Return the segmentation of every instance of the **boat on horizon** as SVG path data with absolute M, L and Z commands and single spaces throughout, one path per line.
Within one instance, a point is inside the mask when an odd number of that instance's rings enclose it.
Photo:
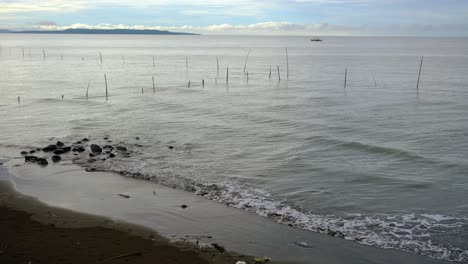
M 317 37 L 315 38 L 311 38 L 310 41 L 316 42 L 320 42 L 323 40 Z

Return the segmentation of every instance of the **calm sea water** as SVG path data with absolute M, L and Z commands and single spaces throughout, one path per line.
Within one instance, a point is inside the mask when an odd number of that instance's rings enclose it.
M 320 43 L 310 42 L 307 37 L 158 36 L 11 35 L 0 34 L 0 146 L 23 148 L 43 145 L 57 138 L 69 142 L 85 137 L 102 144 L 105 136 L 128 147 L 132 152 L 131 156 L 88 164 L 84 155 L 74 161 L 84 166 L 117 172 L 193 192 L 228 205 L 250 211 L 296 227 L 338 236 L 373 246 L 398 249 L 442 259 L 468 262 L 468 38 L 326 38 Z M 419 92 L 416 86 L 421 55 L 424 56 Z M 105 100 L 104 73 L 108 82 L 109 100 Z M 345 67 L 348 72 L 346 90 L 344 86 Z M 89 101 L 84 100 L 89 81 Z M 226 67 L 229 66 L 229 81 L 226 85 Z M 286 47 L 289 55 L 289 75 L 287 68 Z M 251 49 L 250 55 L 244 71 L 246 56 Z M 278 80 L 277 65 L 282 80 Z M 152 76 L 156 80 L 153 91 Z

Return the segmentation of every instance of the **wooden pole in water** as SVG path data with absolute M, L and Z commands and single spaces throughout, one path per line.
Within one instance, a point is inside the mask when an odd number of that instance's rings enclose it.
M 123 55 L 122 54 L 122 59 L 124 66 L 126 64 L 125 60 Z
M 141 93 L 144 94 L 144 90 L 145 89 L 141 88 Z
M 247 80 L 246 78 L 248 84 L 249 78 L 249 72 L 247 70 L 246 74 Z
M 286 55 L 287 69 L 287 80 L 289 80 L 289 61 L 288 54 L 288 50 L 286 47 Z
M 421 72 L 423 63 L 424 56 L 421 57 L 419 72 L 418 75 L 417 86 L 417 90 L 419 90 L 419 85 Z
M 277 67 L 278 79 L 278 81 L 281 81 L 280 73 L 280 69 L 278 65 Z
M 17 98 L 18 101 L 18 104 L 21 104 L 20 96 L 18 96 L 18 100 Z
M 105 82 L 106 96 L 106 102 L 108 99 L 108 91 L 107 78 L 105 73 L 104 75 Z
M 226 77 L 226 84 L 228 84 L 229 76 L 229 68 L 227 64 Z
M 155 80 L 153 75 L 152 77 L 153 91 L 154 94 L 156 90 L 155 87 Z
M 202 80 L 202 88 L 204 88 L 205 84 L 205 82 L 203 78 Z
M 101 51 L 99 55 L 100 55 L 100 62 L 102 66 L 103 61 L 102 54 Z
M 91 80 L 89 80 L 88 83 L 86 91 L 86 100 L 88 100 L 89 89 Z
M 191 83 L 189 79 L 188 84 L 188 88 L 190 88 Z
M 45 62 L 46 60 L 46 56 L 45 49 L 41 50 L 43 51 L 43 58 Z
M 270 80 L 271 78 L 272 72 L 272 68 L 270 64 L 269 78 Z
M 24 48 L 22 48 L 22 57 L 24 60 L 25 53 L 24 52 Z
M 186 56 L 185 60 L 186 58 L 186 70 L 188 71 L 189 66 L 188 65 L 188 59 Z
M 246 57 L 244 65 L 244 70 L 243 71 L 245 75 L 246 72 L 246 68 L 248 59 L 250 54 L 252 50 L 249 50 Z
M 217 76 L 219 76 L 219 59 L 217 56 L 216 60 L 217 64 Z
M 348 87 L 347 86 L 347 68 L 345 68 L 345 73 L 344 84 L 344 88 Z

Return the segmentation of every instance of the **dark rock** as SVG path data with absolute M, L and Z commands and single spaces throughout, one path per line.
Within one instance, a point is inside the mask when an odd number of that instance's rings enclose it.
M 180 208 L 184 209 L 188 207 L 188 206 L 184 204 L 180 206 L 182 207 Z
M 60 148 L 64 151 L 64 153 L 71 151 L 72 148 L 69 146 L 67 146 L 65 147 Z
M 46 166 L 48 165 L 48 161 L 44 158 L 38 158 L 37 161 L 38 164 L 42 166 Z
M 57 141 L 56 144 L 56 146 L 60 147 L 64 146 L 64 143 L 60 141 Z
M 79 147 L 74 147 L 72 150 L 72 151 L 77 152 L 84 152 L 85 150 L 85 148 L 81 146 L 77 146 Z
M 89 153 L 89 157 L 95 157 L 95 154 L 91 153 Z
M 84 142 L 88 142 L 90 140 L 87 138 L 83 138 L 82 141 Z
M 62 158 L 58 155 L 53 155 L 52 157 L 52 161 L 55 162 L 59 162 L 61 159 Z
M 96 168 L 86 168 L 85 171 L 89 172 L 93 172 L 96 171 Z
M 105 151 L 106 154 L 110 154 L 112 152 L 110 151 Z
M 30 150 L 29 153 L 32 154 L 36 152 L 36 150 Z
M 73 144 L 82 144 L 82 142 L 80 141 L 78 141 Z
M 37 148 L 36 151 L 41 151 L 42 149 L 41 148 Z
M 27 155 L 29 153 L 26 151 L 21 151 L 21 155 Z
M 136 136 L 136 140 L 139 140 L 141 138 L 137 137 Z
M 115 154 L 114 153 L 110 153 L 109 156 L 109 158 L 114 158 L 115 156 Z
M 66 152 L 62 149 L 58 149 L 53 152 L 55 155 L 60 155 L 65 153 Z
M 109 140 L 106 142 L 111 143 L 112 143 L 112 140 Z
M 46 152 L 54 151 L 58 148 L 57 147 L 56 145 L 50 145 L 42 149 L 45 153 Z
M 35 156 L 25 156 L 25 162 L 37 162 L 38 158 Z
M 224 247 L 216 243 L 213 243 L 211 244 L 213 247 L 214 248 L 222 253 L 225 253 L 226 251 Z
M 174 147 L 172 146 L 168 146 L 169 149 L 174 149 Z
M 96 161 L 95 159 L 91 158 L 87 160 L 87 163 L 92 163 Z
M 106 158 L 102 158 L 102 161 L 106 161 L 107 159 Z
M 108 137 L 104 137 L 104 140 L 108 140 L 109 138 Z
M 116 149 L 120 151 L 127 151 L 127 148 L 122 146 L 117 146 Z
M 129 198 L 131 197 L 129 195 L 121 194 L 117 194 L 120 196 L 124 198 L 130 199 Z
M 108 149 L 112 150 L 114 148 L 110 145 L 105 145 L 104 144 L 103 149 Z
M 99 145 L 95 144 L 91 144 L 90 148 L 92 152 L 97 153 L 101 153 L 102 151 L 102 149 Z

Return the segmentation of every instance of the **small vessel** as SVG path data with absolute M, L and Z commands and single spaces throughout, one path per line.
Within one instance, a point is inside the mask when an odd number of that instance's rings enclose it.
M 323 40 L 317 37 L 314 38 L 311 38 L 310 41 L 316 42 L 320 42 Z

